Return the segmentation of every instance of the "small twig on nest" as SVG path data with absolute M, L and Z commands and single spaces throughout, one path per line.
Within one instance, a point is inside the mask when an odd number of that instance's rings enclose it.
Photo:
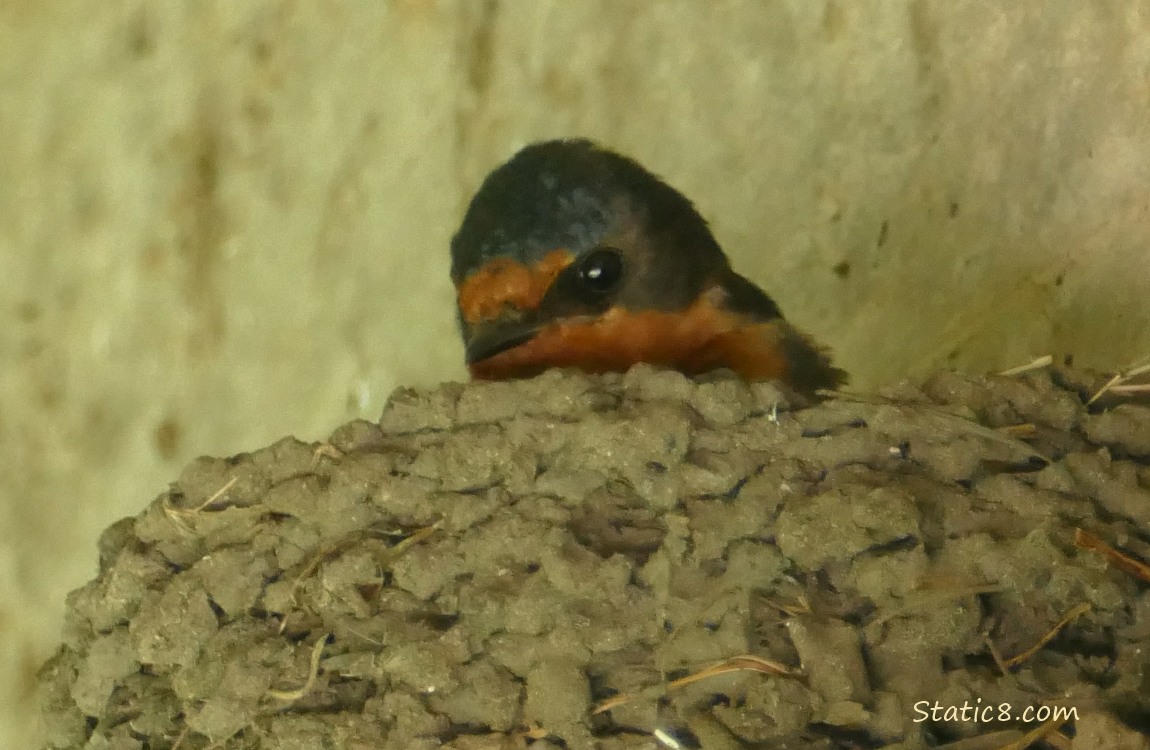
M 775 676 L 797 679 L 804 676 L 802 672 L 780 663 L 752 655 L 740 655 L 704 668 L 699 671 L 666 683 L 666 690 L 674 690 L 704 679 L 739 671 L 754 671 Z M 596 715 L 633 701 L 642 695 L 620 694 L 602 701 L 592 709 L 591 714 Z
M 971 747 L 975 750 L 995 750 L 1003 746 L 999 744 L 991 744 L 1011 741 L 1015 741 L 1024 735 L 1020 729 L 1011 729 L 993 730 L 985 733 L 951 741 L 937 747 L 937 750 L 964 750 Z
M 413 546 L 429 537 L 440 528 L 442 521 L 440 520 L 428 526 L 418 529 L 396 544 L 387 549 L 386 557 L 381 562 L 385 567 L 389 565 L 408 551 Z
M 1047 466 L 1051 461 L 1024 442 L 999 429 L 989 427 L 962 415 L 956 414 L 934 405 L 904 402 L 878 395 L 857 393 L 842 391 L 834 391 L 827 397 L 846 403 L 854 403 L 875 406 L 894 406 L 904 417 L 920 416 L 929 422 L 934 422 L 945 429 L 954 428 L 985 437 L 996 443 L 1017 449 L 1027 455 L 1028 459 L 1040 461 Z
M 698 672 L 669 682 L 667 686 L 673 689 L 682 687 L 700 680 L 729 673 L 741 671 L 754 671 L 775 676 L 794 679 L 804 677 L 802 671 L 787 666 L 779 662 L 748 654 L 730 658 L 724 661 L 703 669 Z
M 182 532 L 187 535 L 194 536 L 196 532 L 186 521 L 191 518 L 206 510 L 210 505 L 216 501 L 237 482 L 238 477 L 232 477 L 229 481 L 198 506 L 191 508 L 178 508 L 172 505 L 169 495 L 165 495 L 162 504 L 163 511 L 172 523 Z
M 790 617 L 794 617 L 811 613 L 812 609 L 809 599 L 805 594 L 800 594 L 791 601 L 777 600 L 773 598 L 765 596 L 760 596 L 759 600 L 771 607 Z
M 548 738 L 552 733 L 540 724 L 536 722 L 531 722 L 523 725 L 520 729 L 513 732 L 510 739 L 513 747 L 520 750 L 524 750 L 529 746 L 527 740 L 535 741 L 544 740 Z M 501 745 L 506 747 L 506 742 L 501 743 Z
M 1097 536 L 1079 528 L 1075 529 L 1074 543 L 1079 548 L 1100 553 L 1115 567 L 1145 582 L 1150 583 L 1150 566 L 1119 551 Z
M 371 537 L 370 531 L 361 529 L 348 533 L 343 537 L 321 548 L 309 559 L 300 572 L 293 580 L 290 589 L 289 596 L 294 604 L 296 593 L 305 580 L 314 573 L 325 560 L 350 548 L 360 542 Z M 433 524 L 419 529 L 388 549 L 386 557 L 378 562 L 385 569 L 415 544 L 427 538 L 441 526 L 441 520 Z M 282 633 L 287 629 L 288 618 L 286 612 L 277 632 Z
M 1005 370 L 998 373 L 999 376 L 1010 377 L 1025 373 L 1034 370 L 1043 368 L 1049 366 L 1053 363 L 1053 356 L 1048 354 L 1034 360 L 1029 363 Z
M 1144 359 L 1115 375 L 1105 384 L 1084 404 L 1088 407 L 1109 391 L 1123 394 L 1141 392 L 1141 390 L 1131 390 L 1131 388 L 1140 388 L 1142 384 L 1130 385 L 1125 384 L 1130 380 L 1144 374 L 1150 373 L 1150 359 Z
M 1009 667 L 1006 663 L 996 645 L 991 638 L 989 633 L 983 632 L 983 639 L 997 667 L 1003 675 L 1008 674 Z
M 184 509 L 172 506 L 168 497 L 165 497 L 163 505 L 166 514 L 184 517 L 189 517 L 204 511 L 225 493 L 238 481 L 238 477 L 233 477 L 208 498 L 199 505 L 193 508 Z
M 1069 623 L 1091 610 L 1090 603 L 1082 603 L 1073 608 L 1056 623 L 1054 627 L 1040 638 L 1034 646 L 1020 654 L 1005 660 L 1004 665 L 1009 669 L 1028 660 L 1033 656 L 1051 640 Z
M 540 740 L 550 736 L 550 732 L 540 725 L 534 722 L 533 725 L 526 728 L 520 733 L 524 738 L 536 740 Z
M 182 511 L 179 509 L 173 509 L 178 513 L 193 514 L 203 512 L 217 500 L 221 497 L 238 481 L 238 477 L 232 477 L 230 480 L 203 502 L 191 510 Z
M 1020 423 L 1022 424 L 1010 425 L 997 428 L 1002 432 L 1012 437 L 1021 439 L 1033 437 L 1038 434 L 1037 426 L 1033 423 Z
M 1114 386 L 1109 390 L 1113 393 L 1120 395 L 1134 395 L 1144 393 L 1150 393 L 1150 384 L 1132 384 L 1128 385 L 1118 385 Z
M 294 690 L 284 691 L 269 689 L 266 694 L 272 698 L 287 702 L 293 702 L 298 700 L 308 693 L 314 685 L 317 678 L 322 651 L 332 637 L 332 633 L 327 633 L 319 638 L 313 646 L 311 654 L 309 674 L 303 686 Z
M 346 454 L 332 444 L 327 442 L 323 442 L 316 447 L 313 452 L 311 465 L 313 469 L 318 466 L 322 458 L 327 458 L 337 463 L 344 458 Z
M 634 701 L 638 696 L 631 694 L 618 694 L 602 701 L 592 709 L 591 715 L 597 715 Z
M 1113 387 L 1123 380 L 1123 374 L 1116 374 L 1105 384 L 1089 398 L 1085 405 L 1090 406 Z
M 1062 719 L 1053 719 L 1033 729 L 1017 740 L 1002 746 L 998 750 L 1024 750 L 1045 737 L 1066 721 Z
M 295 593 L 304 580 L 316 571 L 321 563 L 331 556 L 351 547 L 355 543 L 367 538 L 367 532 L 363 530 L 356 530 L 335 541 L 321 547 L 305 564 L 303 568 L 293 580 L 290 590 L 291 598 L 294 604 Z M 286 616 L 284 621 L 281 625 L 281 633 L 286 624 Z
M 656 728 L 652 733 L 657 742 L 662 746 L 674 750 L 682 750 L 685 746 L 668 731 L 662 728 Z
M 173 743 L 171 750 L 178 750 L 190 732 L 190 726 L 185 724 L 183 728 Z

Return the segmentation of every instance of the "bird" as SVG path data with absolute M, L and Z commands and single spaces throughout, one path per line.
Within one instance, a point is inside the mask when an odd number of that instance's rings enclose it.
M 828 351 L 785 320 L 778 306 L 759 286 L 735 272 L 704 218 L 688 198 L 634 160 L 585 138 L 540 141 L 526 146 L 488 174 L 472 198 L 450 244 L 452 277 L 467 367 L 474 380 L 526 379 L 552 368 L 573 368 L 592 373 L 624 372 L 640 362 L 672 369 L 691 376 L 726 368 L 745 380 L 773 380 L 805 395 L 845 385 L 848 374 L 832 364 Z

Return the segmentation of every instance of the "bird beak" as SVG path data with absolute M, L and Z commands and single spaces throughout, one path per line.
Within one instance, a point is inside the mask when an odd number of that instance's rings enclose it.
M 539 333 L 539 325 L 532 321 L 512 321 L 508 322 L 489 322 L 476 324 L 469 328 L 465 348 L 465 357 L 467 365 L 472 365 L 528 342 Z

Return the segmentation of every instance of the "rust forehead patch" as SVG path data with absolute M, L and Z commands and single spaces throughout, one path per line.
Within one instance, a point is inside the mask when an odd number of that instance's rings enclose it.
M 558 274 L 572 262 L 574 257 L 569 251 L 560 249 L 549 252 L 539 261 L 531 265 L 525 265 L 508 258 L 498 258 L 484 265 L 457 285 L 458 304 L 464 319 L 469 325 L 497 319 L 507 307 L 519 310 L 533 309 L 537 307 Z

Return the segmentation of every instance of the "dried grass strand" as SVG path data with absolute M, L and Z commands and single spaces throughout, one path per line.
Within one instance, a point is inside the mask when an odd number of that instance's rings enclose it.
M 309 673 L 304 685 L 297 689 L 284 691 L 269 689 L 266 695 L 277 700 L 288 702 L 294 702 L 305 696 L 314 686 L 317 679 L 322 652 L 332 635 L 330 632 L 320 637 L 313 646 L 311 651 Z
M 1080 528 L 1075 529 L 1074 543 L 1079 548 L 1100 553 L 1108 560 L 1111 565 L 1145 582 L 1150 583 L 1150 566 L 1119 551 L 1097 536 Z
M 1083 603 L 1074 607 L 1068 612 L 1046 633 L 1041 637 L 1035 645 L 1020 654 L 1004 660 L 1004 664 L 1008 669 L 1016 666 L 1030 659 L 1037 653 L 1067 625 L 1074 620 L 1090 611 L 1091 607 L 1090 603 Z
M 999 372 L 998 376 L 1011 377 L 1035 370 L 1044 368 L 1050 366 L 1054 360 L 1053 355 L 1049 354 L 1037 358 L 1029 363 L 1015 367 Z
M 666 683 L 666 689 L 670 691 L 708 678 L 739 671 L 753 671 L 774 676 L 796 679 L 803 678 L 803 673 L 784 664 L 750 654 L 737 656 L 709 666 L 693 673 Z M 642 696 L 641 694 L 618 694 L 602 701 L 592 709 L 591 715 L 597 715 L 633 701 Z

